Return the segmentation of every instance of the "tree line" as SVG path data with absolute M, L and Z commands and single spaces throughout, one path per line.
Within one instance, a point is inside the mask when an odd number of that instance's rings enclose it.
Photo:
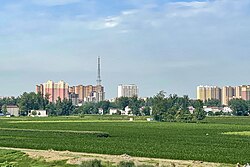
M 33 92 L 29 93 L 25 92 L 20 96 L 16 98 L 14 97 L 0 99 L 0 102 L 1 112 L 5 114 L 7 111 L 7 105 L 17 105 L 19 108 L 19 112 L 21 116 L 27 116 L 30 110 L 47 110 L 49 114 L 49 115 L 53 116 L 60 115 L 70 115 L 74 113 L 75 108 L 70 100 L 65 99 L 61 100 L 62 99 L 58 98 L 56 103 L 53 103 L 49 102 L 49 97 L 47 94 L 44 98 L 40 93 L 37 94 Z
M 119 111 L 123 111 L 127 106 L 131 109 L 131 114 L 139 116 L 142 115 L 149 116 L 147 115 L 152 115 L 155 120 L 162 121 L 173 122 L 177 121 L 184 122 L 190 122 L 204 119 L 207 113 L 204 112 L 203 107 L 204 105 L 211 106 L 220 106 L 218 100 L 210 100 L 203 102 L 199 100 L 191 100 L 188 96 L 178 97 L 176 94 L 167 96 L 165 92 L 161 91 L 156 95 L 146 99 L 142 99 L 135 97 L 121 97 L 112 102 L 108 101 L 103 101 L 96 103 L 85 103 L 81 106 L 74 106 L 70 100 L 57 98 L 56 104 L 49 102 L 49 97 L 48 95 L 44 97 L 39 93 L 37 94 L 33 92 L 29 93 L 24 93 L 20 96 L 16 98 L 15 97 L 7 98 L 0 99 L 0 108 L 2 113 L 7 113 L 6 106 L 9 105 L 16 105 L 19 107 L 20 115 L 24 116 L 28 115 L 29 111 L 34 110 L 46 110 L 50 116 L 54 116 L 92 114 L 99 114 L 100 107 L 103 111 L 103 114 L 108 114 L 110 109 L 116 109 Z M 250 101 L 246 101 L 241 99 L 232 99 L 229 103 L 234 115 L 248 115 L 250 110 Z M 188 110 L 191 105 L 195 109 L 192 113 Z

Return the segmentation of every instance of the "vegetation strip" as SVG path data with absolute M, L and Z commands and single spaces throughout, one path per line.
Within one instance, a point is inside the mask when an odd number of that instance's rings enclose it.
M 240 132 L 226 132 L 222 134 L 229 135 L 235 135 L 246 136 L 250 136 L 250 131 L 244 131 Z
M 49 130 L 33 129 L 27 129 L 11 128 L 0 128 L 0 130 L 9 131 L 18 131 L 33 132 L 51 132 L 66 133 L 71 133 L 86 134 L 107 134 L 109 133 L 98 131 L 80 131 L 64 130 Z
M 180 160 L 162 159 L 156 158 L 138 157 L 130 156 L 125 154 L 121 155 L 96 154 L 65 151 L 44 150 L 26 149 L 18 148 L 14 148 L 0 147 L 0 154 L 2 150 L 11 151 L 20 151 L 27 154 L 29 158 L 31 158 L 35 160 L 39 159 L 44 161 L 49 164 L 53 162 L 56 163 L 65 162 L 65 165 L 75 165 L 79 166 L 78 164 L 82 164 L 81 166 L 89 167 L 94 165 L 89 162 L 95 162 L 99 161 L 102 165 L 98 166 L 107 167 L 117 167 L 124 166 L 120 164 L 126 164 L 130 163 L 134 164 L 133 167 L 143 167 L 164 166 L 175 166 L 184 167 L 188 166 L 197 167 L 233 167 L 236 165 L 230 164 L 216 163 L 199 161 L 185 160 Z M 62 163 L 60 166 L 64 166 Z

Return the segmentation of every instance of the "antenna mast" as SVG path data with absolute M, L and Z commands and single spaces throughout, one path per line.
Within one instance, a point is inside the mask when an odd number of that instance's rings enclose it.
M 101 64 L 100 57 L 98 57 L 98 72 L 97 81 L 97 85 L 101 85 Z

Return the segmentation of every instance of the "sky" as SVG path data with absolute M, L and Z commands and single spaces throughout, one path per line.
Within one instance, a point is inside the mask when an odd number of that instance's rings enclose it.
M 122 84 L 135 84 L 139 86 L 140 97 L 153 96 L 163 89 L 168 94 L 188 95 L 194 99 L 196 95 L 196 87 L 200 85 L 218 85 L 216 86 L 250 84 L 250 0 L 202 0 L 198 1 L 190 0 L 7 0 L 0 0 L 0 96 L 17 96 L 25 92 L 35 91 L 35 85 L 51 80 L 56 81 L 63 80 L 72 85 L 82 85 L 96 84 L 97 74 L 97 57 L 100 56 L 102 61 L 101 68 L 102 83 L 105 88 L 106 98 L 112 98 L 117 96 L 117 85 Z

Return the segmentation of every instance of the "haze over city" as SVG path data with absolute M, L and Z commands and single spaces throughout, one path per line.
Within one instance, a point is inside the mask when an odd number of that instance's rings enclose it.
M 0 67 L 1 81 L 0 96 L 20 95 L 25 91 L 35 91 L 36 84 L 45 82 L 50 79 L 56 81 L 63 80 L 71 85 L 82 84 L 96 84 L 97 70 L 96 60 L 99 55 L 102 60 L 102 83 L 105 88 L 106 98 L 117 97 L 117 86 L 121 83 L 127 84 L 131 83 L 138 84 L 140 96 L 152 96 L 161 90 L 165 90 L 167 94 L 174 93 L 181 95 L 187 94 L 194 99 L 197 85 L 233 85 L 250 84 L 250 79 L 247 74 L 250 70 L 249 62 L 250 26 L 250 0 L 242 0 L 238 1 L 230 0 L 183 1 L 179 0 L 100 0 L 10 0 L 6 1 L 0 0 L 1 4 L 0 9 L 0 45 L 1 63 Z

